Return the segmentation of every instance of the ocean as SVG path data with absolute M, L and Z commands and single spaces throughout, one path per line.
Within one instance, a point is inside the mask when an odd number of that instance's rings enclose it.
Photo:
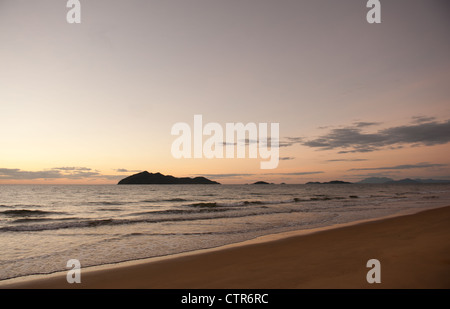
M 251 239 L 264 235 L 296 230 L 303 230 L 417 211 L 450 205 L 450 184 L 313 184 L 307 185 L 83 185 L 0 185 L 0 280 L 36 274 L 46 274 L 67 270 L 66 264 L 69 259 L 78 259 L 83 267 L 108 264 L 210 248 Z

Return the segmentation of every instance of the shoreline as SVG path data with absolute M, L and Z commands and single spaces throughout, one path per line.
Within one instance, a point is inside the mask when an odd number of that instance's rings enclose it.
M 422 209 L 413 209 L 384 217 L 368 219 L 305 230 L 297 230 L 265 235 L 239 242 L 216 247 L 184 252 L 175 254 L 133 260 L 87 267 L 81 269 L 82 283 L 69 285 L 66 280 L 67 270 L 48 274 L 42 274 L 23 276 L 0 281 L 0 289 L 17 288 L 21 289 L 70 288 L 151 288 L 274 288 L 281 287 L 274 285 L 249 286 L 233 283 L 229 285 L 214 284 L 211 286 L 200 284 L 201 278 L 172 282 L 168 279 L 164 280 L 165 274 L 161 274 L 158 270 L 161 265 L 169 274 L 171 266 L 175 266 L 181 263 L 194 264 L 198 267 L 208 262 L 207 258 L 220 258 L 235 253 L 234 258 L 244 252 L 261 251 L 261 247 L 276 247 L 283 243 L 289 243 L 289 247 L 297 242 L 324 236 L 329 238 L 330 234 L 346 232 L 350 229 L 358 231 L 371 224 L 379 225 L 389 224 L 391 220 L 404 221 L 419 216 L 434 217 L 430 213 L 441 212 L 450 215 L 450 206 L 439 206 L 434 208 Z M 329 278 L 325 278 L 324 284 L 306 285 L 305 288 L 340 288 L 339 285 L 328 285 Z M 150 269 L 150 273 L 157 272 L 160 277 L 158 280 L 142 277 L 140 274 Z M 374 286 L 366 283 L 364 274 L 363 280 L 359 280 L 357 288 L 364 287 L 368 288 Z M 121 282 L 112 283 L 111 277 L 122 278 L 127 278 L 127 283 Z M 267 265 L 280 263 L 278 260 L 266 261 Z M 300 284 L 281 288 L 303 288 Z M 444 288 L 450 288 L 450 279 L 443 284 Z M 183 269 L 177 268 L 179 277 L 183 277 Z M 450 265 L 445 270 L 445 274 L 450 275 Z M 443 257 L 448 259 L 446 263 L 450 264 L 450 255 Z M 242 262 L 233 259 L 235 266 Z M 365 273 L 369 269 L 362 265 Z M 382 284 L 378 286 L 385 289 L 386 285 Z M 196 260 L 203 260 L 199 265 Z M 190 281 L 197 282 L 193 286 Z M 178 285 L 183 281 L 186 285 Z M 266 248 L 262 253 L 268 253 Z M 155 286 L 155 282 L 162 283 Z M 450 253 L 450 247 L 446 248 Z M 449 234 L 444 233 L 443 237 Z M 225 279 L 220 281 L 230 281 Z M 283 257 L 289 259 L 289 256 Z

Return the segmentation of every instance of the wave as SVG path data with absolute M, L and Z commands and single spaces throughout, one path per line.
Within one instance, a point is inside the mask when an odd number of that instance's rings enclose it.
M 15 223 L 22 223 L 35 222 L 39 222 L 52 220 L 53 219 L 43 218 L 24 218 L 20 219 L 17 219 L 12 222 Z
M 303 212 L 309 210 L 303 209 L 290 209 L 278 211 L 261 212 L 257 211 L 247 212 L 228 212 L 231 210 L 235 210 L 235 208 L 223 208 L 206 208 L 202 209 L 168 210 L 152 212 L 148 212 L 148 214 L 154 214 L 157 216 L 148 217 L 144 217 L 133 219 L 83 219 L 74 221 L 56 222 L 37 224 L 28 224 L 7 226 L 0 228 L 0 232 L 15 232 L 36 231 L 55 230 L 73 228 L 86 228 L 110 225 L 114 226 L 121 225 L 144 223 L 178 222 L 182 221 L 203 220 L 237 217 L 244 217 L 258 215 L 262 215 L 270 213 L 282 213 Z M 207 215 L 210 213 L 217 213 L 215 216 Z M 171 214 L 181 214 L 181 216 L 171 216 Z
M 201 208 L 205 208 L 226 207 L 236 207 L 254 205 L 275 204 L 290 203 L 294 202 L 293 198 L 292 200 L 288 200 L 280 201 L 282 200 L 274 201 L 250 201 L 244 200 L 246 201 L 230 202 L 202 202 L 194 203 L 186 205 L 185 206 Z
M 119 202 L 115 201 L 111 202 L 107 201 L 100 201 L 96 202 L 88 202 L 88 204 L 92 205 L 109 206 L 118 206 L 127 204 L 129 202 Z
M 10 206 L 10 207 L 26 209 L 33 208 L 41 208 L 42 206 L 43 205 L 29 204 L 15 204 L 14 206 Z
M 216 202 L 199 202 L 201 203 L 196 203 L 190 204 L 187 206 L 198 207 L 217 207 L 218 205 L 218 203 Z
M 11 231 L 16 232 L 35 231 L 56 230 L 60 229 L 75 228 L 79 228 L 94 227 L 104 225 L 109 225 L 115 223 L 119 223 L 120 220 L 107 219 L 99 219 L 97 220 L 86 220 L 63 222 L 56 222 L 44 224 L 32 224 L 9 226 L 0 228 L 0 231 L 6 231 L 4 232 Z M 124 221 L 119 224 L 124 224 L 126 220 L 122 220 L 120 221 Z
M 153 223 L 170 222 L 185 221 L 194 220 L 211 219 L 211 217 L 196 217 L 194 218 L 172 217 L 170 218 L 140 219 L 131 220 L 129 219 L 108 219 L 86 220 L 66 222 L 60 222 L 41 224 L 27 224 L 1 227 L 0 232 L 20 232 L 39 231 L 54 230 L 76 228 L 91 228 L 110 225 L 112 226 L 132 224 L 143 223 Z
M 426 199 L 437 199 L 440 197 L 438 196 L 424 196 L 421 198 Z
M 100 208 L 96 210 L 100 211 L 122 211 L 122 209 L 112 208 Z
M 186 202 L 191 201 L 186 199 L 180 198 L 172 198 L 170 199 L 149 199 L 143 200 L 140 202 L 146 203 L 163 202 Z
M 222 212 L 234 209 L 230 208 L 220 207 L 222 208 L 211 208 L 189 209 L 173 209 L 161 210 L 153 211 L 139 212 L 128 214 L 131 216 L 152 215 L 158 215 L 185 214 L 195 214 L 199 213 L 216 212 Z
M 173 202 L 177 202 L 190 201 L 182 198 L 173 198 L 171 199 L 164 200 L 162 201 Z
M 9 210 L 1 211 L 0 214 L 2 214 L 8 216 L 13 216 L 11 217 L 18 216 L 43 216 L 51 214 L 65 214 L 62 212 L 53 212 L 49 211 L 33 210 L 22 209 L 18 209 L 16 210 Z
M 280 204 L 293 203 L 315 201 L 324 201 L 338 199 L 346 199 L 343 197 L 336 197 L 320 196 L 315 197 L 307 198 L 295 198 L 279 200 L 248 200 L 233 202 L 200 202 L 184 205 L 186 206 L 203 208 L 224 207 L 235 207 L 255 205 L 267 205 Z
M 181 205 L 184 206 L 202 208 L 229 207 L 236 207 L 254 205 L 265 205 L 276 204 L 295 203 L 299 202 L 320 201 L 337 200 L 346 199 L 345 197 L 335 196 L 337 197 L 332 197 L 325 195 L 314 195 L 313 197 L 305 198 L 299 198 L 297 197 L 288 199 L 272 200 L 249 200 L 228 202 L 224 201 L 194 201 L 193 203 Z M 193 200 L 189 200 L 181 198 L 174 198 L 170 199 L 153 199 L 140 201 L 143 202 L 153 203 L 158 202 L 188 202 Z M 352 195 L 347 198 L 358 198 L 358 196 Z
M 35 222 L 54 221 L 60 221 L 75 220 L 79 220 L 79 218 L 75 218 L 71 217 L 73 218 L 60 218 L 56 219 L 52 218 L 22 218 L 11 221 L 14 223 L 31 223 Z
M 308 200 L 313 201 L 325 201 L 335 199 L 337 198 L 326 197 L 326 196 L 324 197 L 312 197 Z

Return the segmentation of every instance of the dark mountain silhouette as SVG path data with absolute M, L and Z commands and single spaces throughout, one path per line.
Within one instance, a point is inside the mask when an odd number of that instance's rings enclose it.
M 379 184 L 384 183 L 392 181 L 394 181 L 393 179 L 385 177 L 370 177 L 365 179 L 364 179 L 358 182 L 358 183 L 362 183 Z
M 431 183 L 450 183 L 450 180 L 445 180 L 425 179 L 412 179 L 408 178 L 399 180 L 394 180 L 390 178 L 384 177 L 371 177 L 360 181 L 357 183 L 376 184 L 410 184 Z
M 263 185 L 267 184 L 271 184 L 270 183 L 263 181 L 258 181 L 252 184 L 256 185 L 265 184 Z
M 351 182 L 342 181 L 338 180 L 333 180 L 335 181 L 323 182 L 309 182 L 305 184 L 351 184 Z
M 397 183 L 402 184 L 410 184 L 421 183 L 420 181 L 411 179 L 409 178 L 405 178 L 407 179 L 395 180 L 384 182 L 387 184 L 393 184 Z
M 179 178 L 169 175 L 164 175 L 160 173 L 149 173 L 148 171 L 144 171 L 127 177 L 119 181 L 118 185 L 133 184 L 220 184 L 220 183 L 210 180 L 204 177 L 200 177 L 190 178 L 187 177 Z

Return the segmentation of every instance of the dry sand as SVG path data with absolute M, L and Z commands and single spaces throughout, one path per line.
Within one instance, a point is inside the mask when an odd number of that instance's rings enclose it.
M 253 288 L 257 289 L 340 288 L 450 288 L 450 206 L 426 211 L 415 214 L 385 219 L 332 229 L 301 236 L 293 236 L 267 242 L 235 246 L 175 257 L 138 262 L 131 265 L 123 264 L 111 265 L 98 270 L 82 270 L 81 284 L 67 284 L 65 272 L 48 276 L 41 279 L 30 279 L 22 282 L 0 285 L 4 288 L 146 288 L 156 289 L 167 288 Z M 368 284 L 366 274 L 370 269 L 365 266 L 369 259 L 378 259 L 381 264 L 381 283 Z

